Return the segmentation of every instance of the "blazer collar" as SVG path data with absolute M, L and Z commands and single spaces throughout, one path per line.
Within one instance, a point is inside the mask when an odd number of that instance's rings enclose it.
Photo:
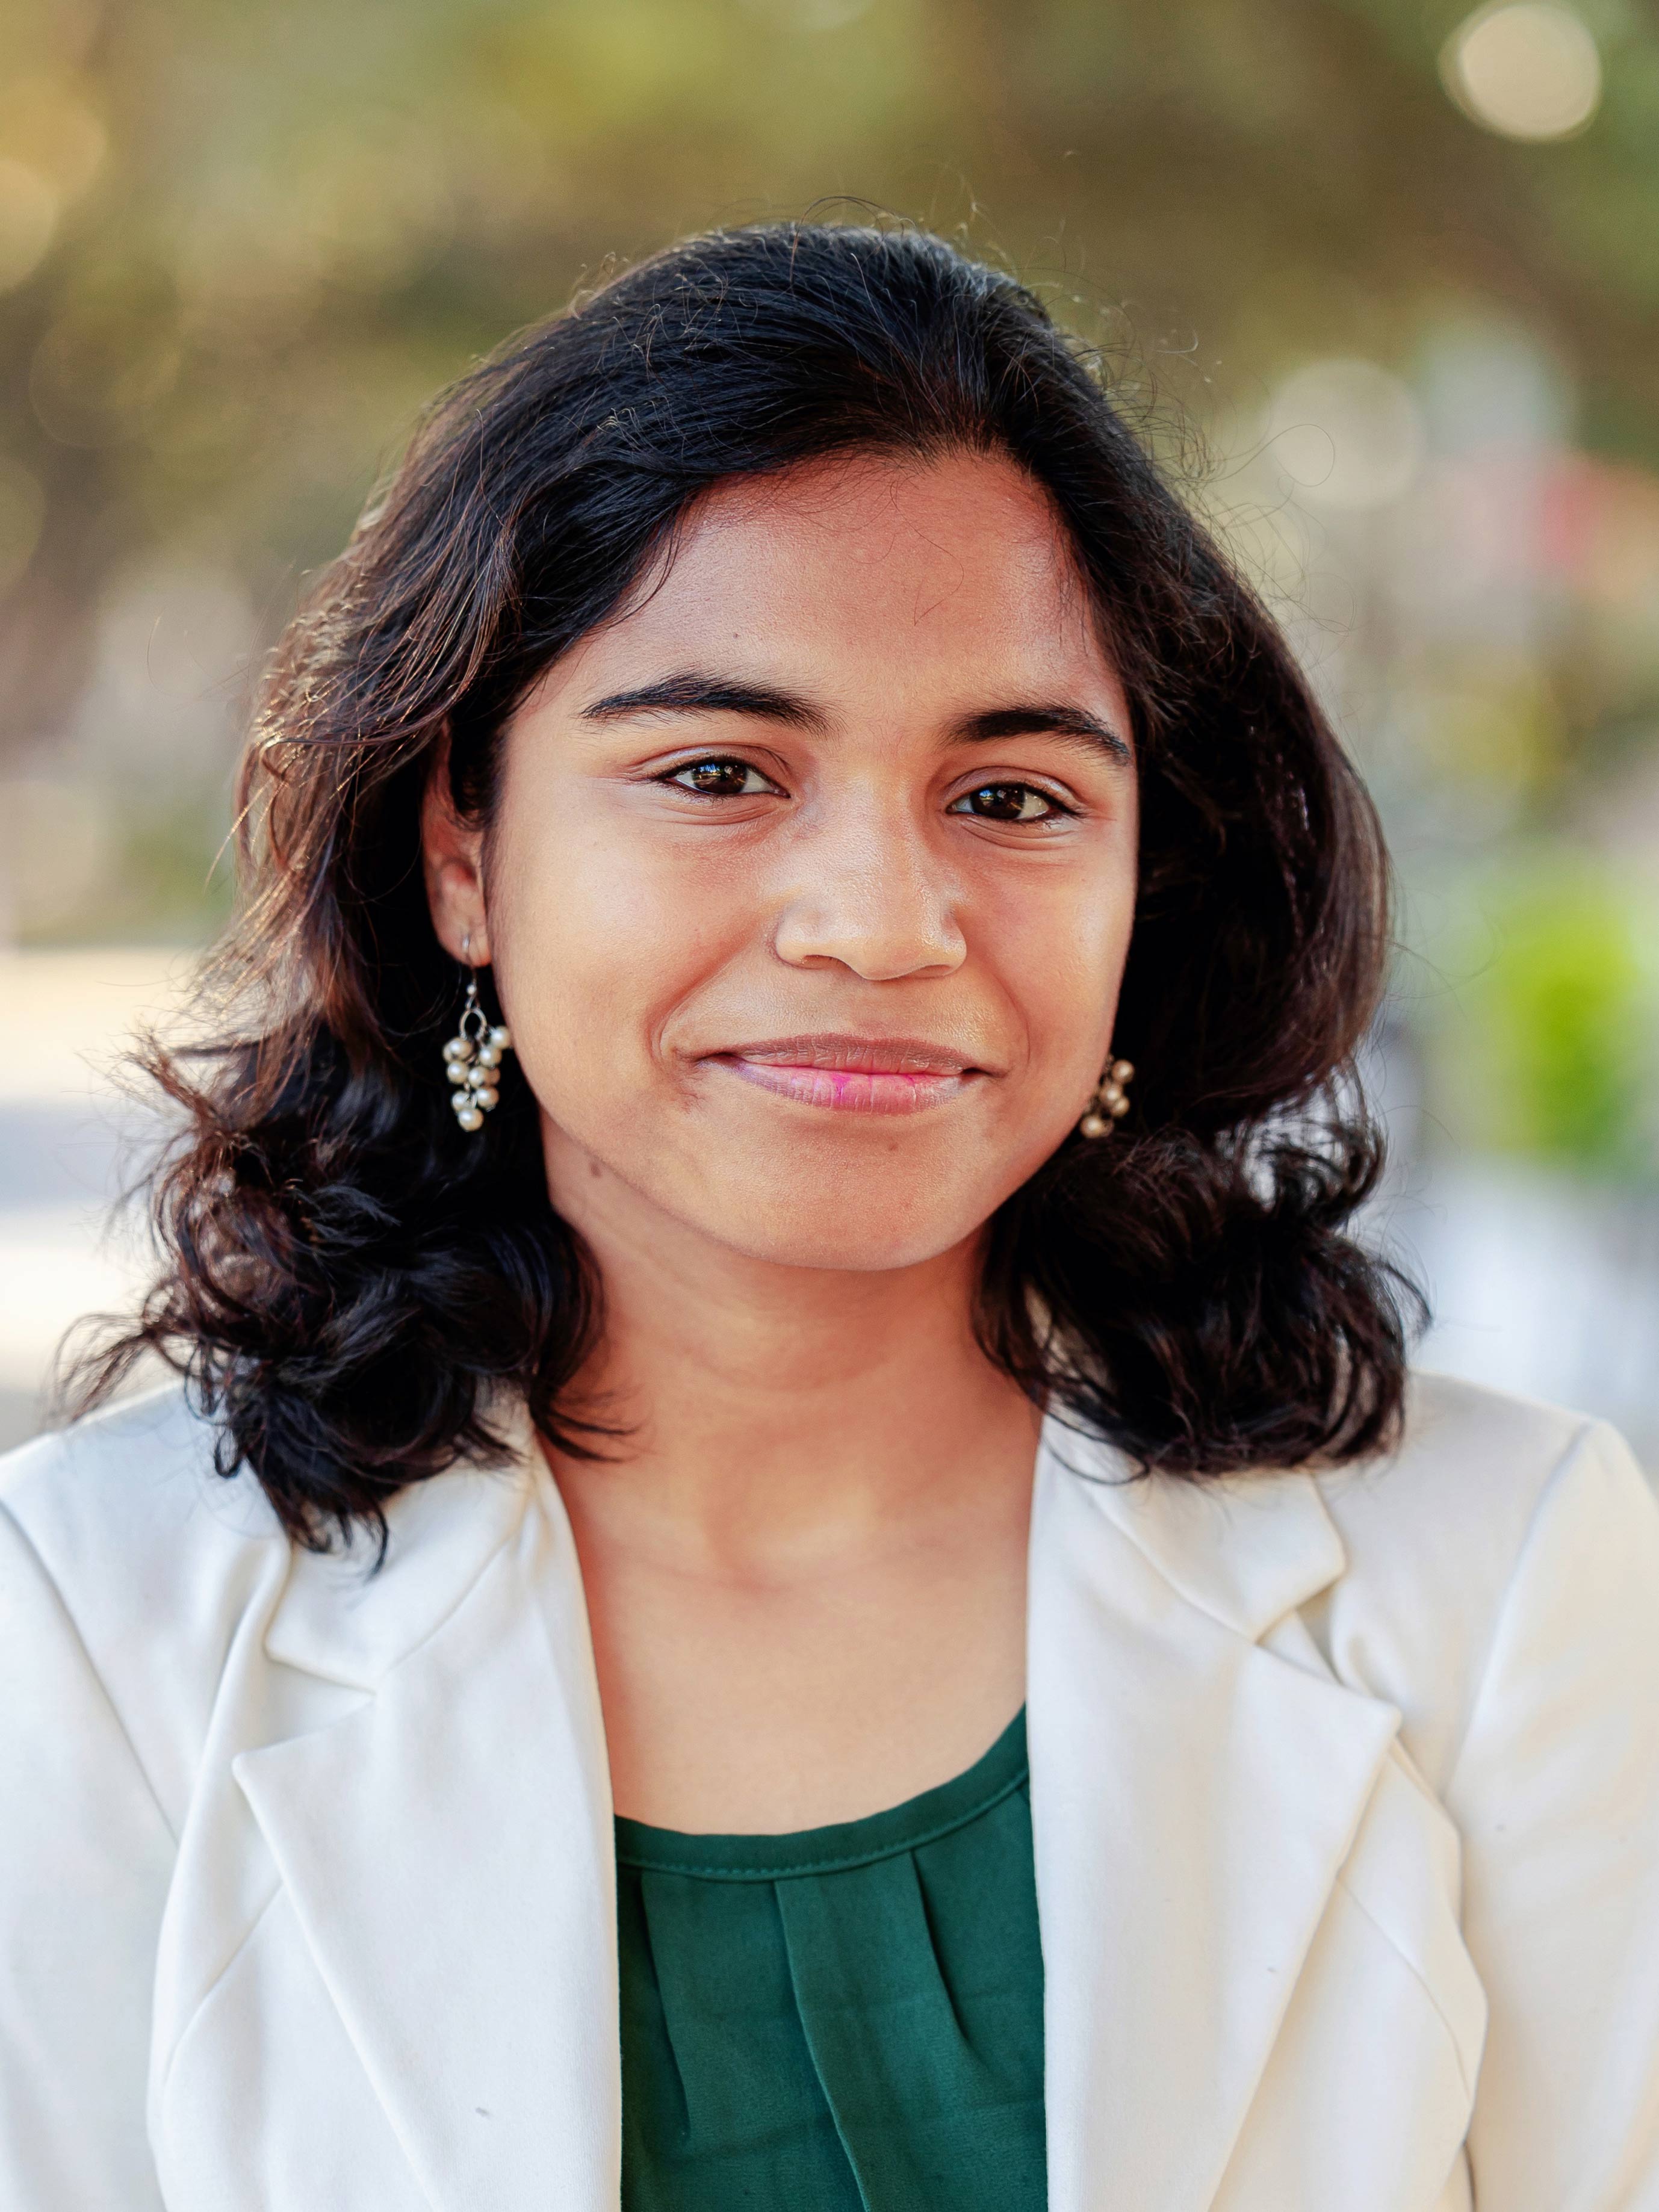
M 1045 1425 L 1037 1477 L 1041 1490 L 1045 1462 L 1052 1477 L 1069 1476 L 1097 1508 L 1188 1602 L 1251 1642 L 1258 1641 L 1279 1620 L 1337 1580 L 1346 1567 L 1345 1551 L 1313 1476 L 1303 1472 L 1260 1473 L 1224 1480 L 1137 1479 L 1127 1459 L 1114 1449 L 1050 1419 Z
M 578 2212 L 615 2212 L 619 2191 L 620 2098 L 611 1809 L 603 1729 L 579 1566 L 562 1504 L 520 1413 L 499 1467 L 424 1483 L 396 1501 L 385 1566 L 301 1557 L 266 1636 L 270 1657 L 362 1693 L 341 1719 L 237 1758 L 233 1769 L 273 1856 L 324 1983 L 434 2211 L 537 2201 Z M 1050 1422 L 1036 1463 L 1030 1555 L 1028 1718 L 1038 1898 L 1045 1966 L 1049 2182 L 1052 2212 L 1204 2211 L 1214 2197 L 1301 1966 L 1398 1723 L 1395 1712 L 1262 1647 L 1260 1638 L 1343 1571 L 1343 1552 L 1313 1480 L 1276 1474 L 1218 1486 L 1130 1481 L 1118 1455 Z
M 497 1554 L 517 1535 L 544 1469 L 523 1401 L 505 1396 L 491 1411 L 490 1426 L 501 1439 L 501 1450 L 486 1462 L 412 1485 L 391 1501 L 386 1553 L 377 1564 L 371 1544 L 360 1536 L 344 1551 L 331 1553 L 295 1553 L 289 1580 L 266 1632 L 264 1648 L 271 1660 L 345 1686 L 371 1691 L 458 1606 Z

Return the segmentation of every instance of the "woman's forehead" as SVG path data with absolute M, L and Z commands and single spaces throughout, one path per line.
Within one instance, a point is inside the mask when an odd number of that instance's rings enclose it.
M 805 659 L 818 652 L 874 667 L 888 658 L 917 665 L 937 657 L 967 665 L 1013 664 L 1032 671 L 1106 673 L 1105 663 L 1067 534 L 1046 493 L 1008 459 L 955 453 L 928 460 L 866 454 L 843 456 L 757 481 L 726 482 L 703 496 L 684 516 L 661 562 L 591 644 L 590 659 L 609 661 L 655 650 L 744 651 L 764 641 Z
M 768 557 L 823 573 L 930 567 L 966 578 L 981 568 L 1016 563 L 1051 585 L 1074 574 L 1074 557 L 1062 522 L 1047 491 L 1006 455 L 954 450 L 930 457 L 854 451 L 757 478 L 726 479 L 695 501 L 677 529 L 667 574 Z

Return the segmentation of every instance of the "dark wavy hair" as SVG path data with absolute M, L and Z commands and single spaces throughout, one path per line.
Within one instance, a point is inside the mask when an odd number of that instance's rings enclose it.
M 1069 1139 L 991 1222 L 977 1312 L 984 1350 L 1035 1399 L 1121 1447 L 1139 1468 L 1194 1477 L 1359 1456 L 1388 1443 L 1401 1403 L 1411 1288 L 1344 1232 L 1381 1170 L 1381 1146 L 1353 1085 L 1353 1054 L 1377 1000 L 1388 943 L 1388 863 L 1371 805 L 1270 617 L 1115 410 L 1100 361 L 1060 331 L 1029 290 L 925 233 L 794 222 L 733 229 L 675 245 L 517 337 L 444 395 L 275 653 L 240 775 L 241 912 L 216 960 L 211 1039 L 147 1057 L 185 1123 L 149 1188 L 164 1267 L 139 1316 L 80 1368 L 76 1404 L 105 1397 L 147 1348 L 170 1361 L 221 1429 L 220 1467 L 250 1466 L 290 1534 L 313 1547 L 370 1523 L 400 1488 L 496 1448 L 490 1415 L 503 1387 L 522 1394 L 541 1432 L 567 1450 L 606 1448 L 565 1403 L 604 1320 L 595 1264 L 549 1202 L 534 1098 L 512 1070 L 482 1139 L 457 1132 L 439 1048 L 456 1015 L 457 969 L 434 939 L 418 862 L 421 797 L 442 750 L 457 808 L 489 823 L 504 723 L 546 666 L 613 611 L 709 487 L 854 448 L 925 459 L 959 450 L 1007 455 L 1047 490 L 1071 540 L 1136 725 L 1142 817 L 1139 895 L 1114 1046 L 1137 1065 L 1133 1112 L 1109 1145 Z

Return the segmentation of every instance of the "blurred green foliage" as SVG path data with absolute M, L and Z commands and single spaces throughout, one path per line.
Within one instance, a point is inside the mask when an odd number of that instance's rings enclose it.
M 1431 1008 L 1435 1076 L 1432 1103 L 1445 1133 L 1466 1148 L 1522 1153 L 1601 1175 L 1650 1179 L 1659 1172 L 1653 1108 L 1659 1060 L 1659 896 L 1546 848 L 1513 854 L 1499 874 L 1482 884 L 1447 949 L 1447 972 L 1459 980 Z

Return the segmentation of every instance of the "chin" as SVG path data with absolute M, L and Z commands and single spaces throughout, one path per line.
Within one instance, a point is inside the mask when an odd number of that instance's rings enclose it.
M 908 1177 L 902 1185 L 877 1175 L 848 1183 L 841 1177 L 794 1180 L 786 1191 L 723 1192 L 698 1224 L 704 1233 L 751 1258 L 774 1265 L 866 1273 L 897 1270 L 924 1264 L 975 1236 L 1005 1194 L 999 1190 L 949 1191 L 937 1177 Z
M 812 1133 L 811 1140 L 781 1143 L 773 1131 L 763 1151 L 747 1133 L 673 1131 L 667 1142 L 640 1142 L 641 1117 L 619 1114 L 611 1130 L 570 1133 L 580 1152 L 562 1160 L 562 1136 L 550 1145 L 554 1197 L 599 1247 L 642 1202 L 637 1229 L 651 1242 L 650 1217 L 762 1265 L 866 1274 L 920 1267 L 975 1237 L 994 1212 L 1046 1159 L 1065 1131 L 1028 1131 L 1017 1146 L 994 1143 L 984 1129 L 953 1133 L 945 1143 L 914 1123 L 872 1122 Z M 602 1163 L 609 1176 L 594 1183 L 589 1171 Z M 619 1127 L 631 1142 L 607 1142 Z

